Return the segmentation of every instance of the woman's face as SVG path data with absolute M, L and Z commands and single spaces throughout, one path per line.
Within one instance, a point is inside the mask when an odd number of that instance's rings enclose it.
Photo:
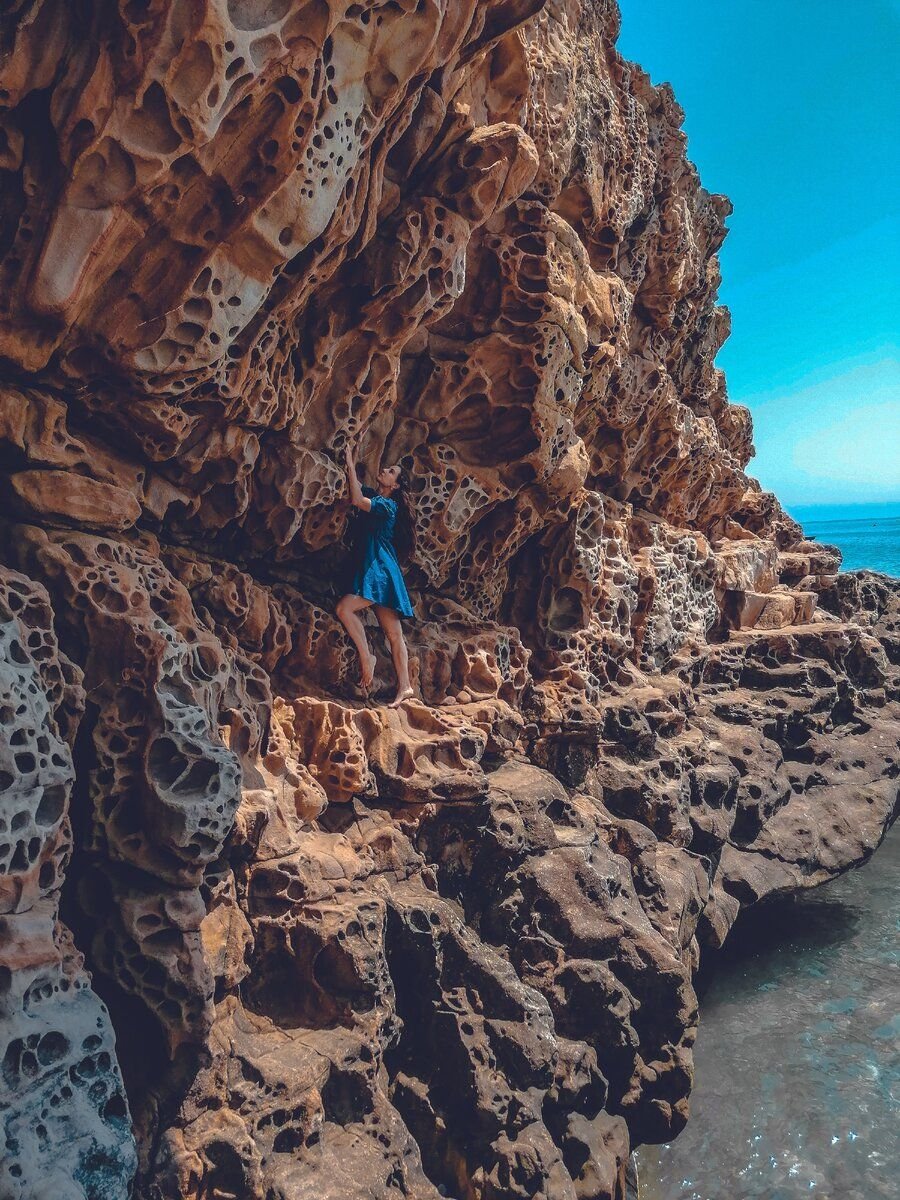
M 399 479 L 401 472 L 401 466 L 398 464 L 391 467 L 383 468 L 378 472 L 377 479 L 378 483 L 392 491 L 396 489 L 399 484 Z

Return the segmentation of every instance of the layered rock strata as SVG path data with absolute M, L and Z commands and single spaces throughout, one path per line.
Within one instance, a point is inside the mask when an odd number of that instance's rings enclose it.
M 722 945 L 743 906 L 821 882 L 869 858 L 897 813 L 900 600 L 886 576 L 838 574 L 839 554 L 809 540 L 744 471 L 752 454 L 750 414 L 730 403 L 714 357 L 729 328 L 716 299 L 727 199 L 705 192 L 688 160 L 676 100 L 615 52 L 619 16 L 612 0 L 208 0 L 124 0 L 101 5 L 15 0 L 0 26 L 0 880 L 2 1197 L 166 1198 L 438 1197 L 621 1200 L 631 1146 L 674 1137 L 688 1117 L 697 1006 L 691 980 L 703 947 Z M 417 551 L 407 573 L 417 612 L 408 634 L 418 698 L 396 709 L 359 697 L 354 652 L 332 612 L 349 551 L 341 448 L 358 437 L 367 469 L 402 459 L 414 479 Z M 377 684 L 389 695 L 391 666 L 377 637 Z

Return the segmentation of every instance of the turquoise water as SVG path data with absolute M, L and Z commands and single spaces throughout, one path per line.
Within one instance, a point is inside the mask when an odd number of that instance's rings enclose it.
M 823 543 L 838 545 L 845 557 L 841 568 L 845 571 L 868 569 L 882 572 L 900 577 L 900 501 L 862 504 L 800 506 L 788 505 L 789 514 L 801 524 L 807 536 Z
M 669 1145 L 641 1147 L 637 1154 L 642 1200 L 795 1200 L 809 1196 L 838 1200 L 895 1200 L 900 1194 L 900 907 L 897 884 L 900 877 L 900 828 L 897 824 L 868 864 L 804 895 L 751 909 L 739 922 L 722 953 L 708 956 L 699 980 L 700 1014 L 690 1119 L 684 1131 Z
M 806 516 L 802 522 L 806 535 L 823 543 L 837 545 L 843 553 L 842 571 L 865 569 L 878 571 L 900 577 L 900 516 L 883 518 L 863 518 L 819 520 Z

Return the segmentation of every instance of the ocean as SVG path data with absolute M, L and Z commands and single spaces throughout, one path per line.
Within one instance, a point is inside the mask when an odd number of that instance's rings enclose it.
M 799 1200 L 810 1195 L 825 1200 L 896 1200 L 900 1178 L 900 1024 L 897 883 L 900 872 L 900 826 L 896 824 L 871 860 L 860 870 L 852 870 L 819 888 L 744 914 L 718 957 L 709 952 L 698 983 L 700 1014 L 690 1118 L 684 1131 L 669 1144 L 640 1147 L 637 1156 L 641 1200 Z
M 800 522 L 807 536 L 822 543 L 837 545 L 843 553 L 842 571 L 865 569 L 882 572 L 894 576 L 900 576 L 900 506 L 849 506 L 842 510 L 838 508 L 790 508 L 790 515 Z
M 810 1195 L 825 1200 L 893 1200 L 900 1195 L 900 926 L 897 895 L 900 876 L 900 825 L 897 821 L 870 862 L 814 890 L 744 913 L 721 953 L 706 952 L 697 981 L 700 1010 L 690 1119 L 685 1130 L 669 1144 L 639 1147 L 636 1155 L 642 1200 L 799 1200 Z M 809 536 L 843 550 L 843 570 L 870 569 L 900 577 L 900 505 L 865 508 L 789 510 Z
M 701 1016 L 695 1051 L 695 1082 L 688 1128 L 665 1146 L 642 1146 L 636 1156 L 643 1200 L 796 1200 L 812 1194 L 826 1200 L 886 1200 L 900 1194 L 900 1040 L 898 882 L 900 875 L 900 821 L 864 870 L 850 871 L 820 888 L 745 913 L 722 952 L 705 956 L 697 982 Z M 900 504 L 789 510 L 808 537 L 841 548 L 844 571 L 866 569 L 900 577 Z

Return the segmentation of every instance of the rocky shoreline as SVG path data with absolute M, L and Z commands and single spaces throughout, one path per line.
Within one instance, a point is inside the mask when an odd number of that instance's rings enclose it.
M 675 98 L 615 52 L 619 12 L 609 0 L 393 0 L 389 2 L 123 0 L 80 13 L 62 0 L 25 0 L 0 27 L 0 279 L 0 1052 L 1 1198 L 302 1200 L 306 1197 L 622 1200 L 635 1194 L 631 1147 L 674 1137 L 688 1118 L 697 1004 L 691 981 L 704 947 L 720 947 L 743 906 L 825 881 L 869 859 L 898 813 L 900 582 L 869 572 L 839 574 L 840 554 L 805 536 L 745 471 L 753 451 L 750 414 L 731 403 L 713 359 L 729 328 L 715 294 L 728 200 L 704 191 L 688 158 Z M 413 476 L 417 518 L 410 656 L 419 698 L 395 710 L 359 697 L 353 651 L 333 613 L 348 524 L 339 452 L 362 429 L 366 467 L 403 459 Z M 390 664 L 378 642 L 377 685 L 389 695 Z

